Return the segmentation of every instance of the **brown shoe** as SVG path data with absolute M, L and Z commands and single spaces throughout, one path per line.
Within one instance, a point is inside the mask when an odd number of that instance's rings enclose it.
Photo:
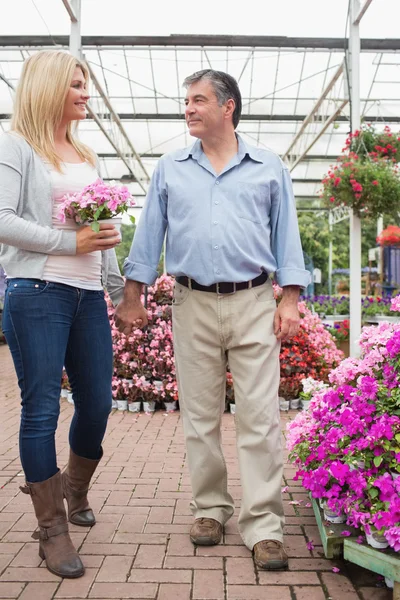
M 208 518 L 197 518 L 195 521 L 190 530 L 190 538 L 193 544 L 205 546 L 209 546 L 219 544 L 221 540 L 223 528 L 222 524 L 214 519 Z
M 97 460 L 92 460 L 78 456 L 70 449 L 69 461 L 66 469 L 62 474 L 62 481 L 64 496 L 66 498 L 68 506 L 68 517 L 70 522 L 76 525 L 87 527 L 93 526 L 96 522 L 93 512 L 89 505 L 87 497 L 90 481 L 102 457 Z
M 60 470 L 55 475 L 46 481 L 35 483 L 28 483 L 19 489 L 25 493 L 30 494 L 39 526 L 39 531 L 34 533 L 32 537 L 39 540 L 39 556 L 46 561 L 47 570 L 62 578 L 74 578 L 81 577 L 85 571 L 84 567 L 69 535 L 67 518 L 63 500 L 63 494 Z
M 254 545 L 253 551 L 255 564 L 260 568 L 267 570 L 273 570 L 286 569 L 288 566 L 288 557 L 281 542 L 274 540 L 263 540 Z

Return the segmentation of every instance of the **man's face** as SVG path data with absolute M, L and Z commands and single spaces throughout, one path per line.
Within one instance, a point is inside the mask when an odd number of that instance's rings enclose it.
M 209 135 L 213 135 L 222 128 L 225 118 L 225 105 L 220 106 L 210 81 L 206 80 L 201 80 L 193 84 L 188 87 L 185 102 L 186 107 L 185 112 L 185 116 L 189 131 L 192 136 L 202 139 Z

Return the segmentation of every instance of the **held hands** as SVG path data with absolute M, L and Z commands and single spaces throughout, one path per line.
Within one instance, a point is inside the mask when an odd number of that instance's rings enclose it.
M 147 311 L 144 307 L 141 301 L 142 283 L 127 279 L 125 285 L 123 300 L 118 305 L 114 317 L 115 324 L 121 333 L 126 335 L 130 335 L 133 328 L 140 328 L 144 329 L 148 323 Z
M 112 224 L 100 224 L 100 231 L 97 233 L 92 230 L 90 226 L 82 226 L 77 230 L 76 249 L 76 254 L 85 254 L 96 251 L 107 250 L 114 248 L 121 240 L 119 233 Z
M 133 328 L 140 328 L 142 329 L 147 326 L 148 322 L 147 312 L 141 302 L 136 303 L 131 303 L 124 298 L 117 306 L 114 317 L 115 324 L 120 332 L 126 335 L 130 335 Z
M 300 322 L 300 316 L 298 308 L 298 301 L 299 291 L 298 287 L 293 286 L 288 286 L 287 288 L 283 288 L 283 296 L 276 310 L 274 318 L 274 333 L 278 340 L 285 341 L 293 337 L 298 333 Z

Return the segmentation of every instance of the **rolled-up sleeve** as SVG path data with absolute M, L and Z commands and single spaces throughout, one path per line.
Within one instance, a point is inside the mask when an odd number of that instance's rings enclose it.
M 310 282 L 310 273 L 305 269 L 294 198 L 291 179 L 287 168 L 282 167 L 280 177 L 276 184 L 275 188 L 272 192 L 271 225 L 271 248 L 277 264 L 277 268 L 275 274 L 275 278 L 278 284 L 282 287 L 292 285 L 297 285 L 306 289 Z
M 149 285 L 153 284 L 158 276 L 157 268 L 159 260 L 167 226 L 167 192 L 165 181 L 163 161 L 160 160 L 152 177 L 149 189 L 147 196 L 134 237 L 128 258 L 124 261 L 124 273 L 127 279 L 137 281 Z

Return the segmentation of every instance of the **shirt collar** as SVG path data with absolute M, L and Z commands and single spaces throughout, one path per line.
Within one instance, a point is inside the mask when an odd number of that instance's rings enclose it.
M 245 156 L 249 156 L 253 161 L 261 163 L 263 162 L 258 149 L 254 147 L 249 145 L 242 139 L 240 135 L 236 134 L 238 141 L 238 151 L 237 155 L 240 163 L 244 158 Z M 190 157 L 198 161 L 204 153 L 201 144 L 201 140 L 197 139 L 192 146 L 190 146 L 180 151 L 175 158 L 175 160 L 180 162 L 186 160 Z

